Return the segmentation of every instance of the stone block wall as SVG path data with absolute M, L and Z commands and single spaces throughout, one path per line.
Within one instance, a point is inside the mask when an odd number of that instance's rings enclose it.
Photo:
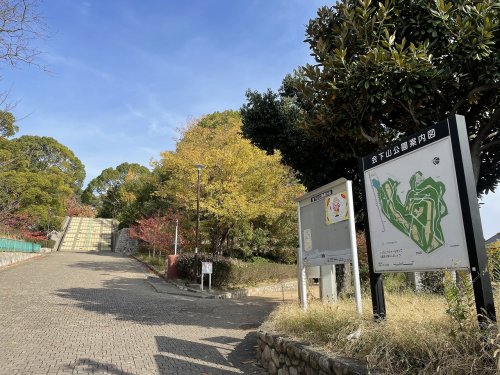
M 117 232 L 116 240 L 116 244 L 114 250 L 116 252 L 126 254 L 135 254 L 138 250 L 138 240 L 130 238 L 129 233 L 129 228 L 124 228 Z
M 35 257 L 39 257 L 41 255 L 38 253 L 32 253 L 12 252 L 0 252 L 0 267 L 3 267 Z
M 274 333 L 258 331 L 257 361 L 272 375 L 357 375 L 380 374 L 380 372 L 369 371 L 365 363 L 354 359 L 341 357 L 331 357 L 324 353 L 318 352 L 311 347 Z

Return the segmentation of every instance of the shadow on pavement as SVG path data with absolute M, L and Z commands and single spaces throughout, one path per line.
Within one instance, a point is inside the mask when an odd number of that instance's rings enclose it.
M 82 254 L 96 256 L 100 257 L 100 260 L 91 261 L 87 261 L 87 260 L 75 262 L 67 266 L 74 268 L 80 268 L 89 270 L 104 271 L 113 272 L 111 271 L 122 272 L 136 272 L 140 269 L 137 265 L 132 259 L 127 256 L 120 254 L 107 251 L 92 251 L 88 252 L 79 252 L 76 254 Z M 116 258 L 126 260 L 125 262 L 123 261 L 119 262 L 115 261 Z M 71 253 L 75 255 L 75 252 Z
M 208 374 L 212 375 L 219 374 L 267 374 L 262 368 L 258 367 L 255 361 L 256 334 L 250 332 L 243 340 L 231 337 L 219 337 L 202 339 L 208 343 L 195 342 L 174 338 L 162 336 L 156 338 L 159 352 L 163 355 L 156 355 L 155 360 L 159 370 L 160 374 L 168 374 L 170 369 L 174 367 L 181 370 L 184 369 L 186 374 Z M 231 344 L 216 345 L 221 339 L 226 342 L 230 342 Z
M 173 295 L 156 293 L 144 279 L 120 277 L 116 277 L 110 280 L 104 280 L 100 288 L 85 288 L 81 287 L 57 290 L 55 294 L 60 297 L 74 301 L 79 308 L 101 314 L 113 314 L 117 320 L 131 321 L 147 325 L 165 324 L 188 325 L 206 327 L 240 329 L 250 329 L 258 327 L 278 304 L 276 300 L 259 297 L 251 297 L 241 300 L 188 299 Z
M 136 375 L 125 371 L 113 365 L 108 363 L 98 362 L 97 361 L 85 358 L 81 358 L 73 364 L 65 366 L 67 370 L 71 370 L 75 373 L 101 374 L 124 375 Z

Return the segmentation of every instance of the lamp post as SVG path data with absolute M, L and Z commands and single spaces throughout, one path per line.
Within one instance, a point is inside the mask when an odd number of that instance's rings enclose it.
M 195 166 L 197 169 L 197 211 L 196 232 L 195 253 L 196 254 L 198 253 L 199 239 L 199 233 L 200 215 L 199 211 L 200 195 L 200 184 L 201 170 L 205 167 L 201 164 L 196 164 Z

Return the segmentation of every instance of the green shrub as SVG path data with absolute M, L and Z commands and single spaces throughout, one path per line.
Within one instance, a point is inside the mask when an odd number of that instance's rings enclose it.
M 444 294 L 444 284 L 443 280 L 444 276 L 444 271 L 435 271 L 433 272 L 425 272 L 421 273 L 420 281 L 422 286 L 422 291 L 430 293 L 439 294 Z
M 156 268 L 159 272 L 163 272 L 165 267 L 165 260 L 163 256 L 159 257 L 155 257 L 148 255 L 149 254 L 144 252 L 140 252 L 133 255 L 137 257 L 137 258 L 146 263 Z
M 261 263 L 259 264 L 266 263 L 270 263 L 271 261 L 267 258 L 266 258 L 259 256 L 253 256 L 250 260 L 250 262 L 255 263 Z
M 56 242 L 55 240 L 50 240 L 51 239 L 47 240 L 30 240 L 30 242 L 36 243 L 41 245 L 41 247 L 46 248 L 48 248 L 53 249 Z
M 296 265 L 292 265 L 268 262 L 254 263 L 238 261 L 234 263 L 235 270 L 231 274 L 231 278 L 228 282 L 228 285 L 235 286 L 239 285 L 242 286 L 250 286 L 265 282 L 277 282 L 288 279 L 297 277 L 297 269 Z
M 212 284 L 216 287 L 230 287 L 254 285 L 266 281 L 278 281 L 291 278 L 295 278 L 297 274 L 296 266 L 283 264 L 273 263 L 266 261 L 262 258 L 257 257 L 256 262 L 246 262 L 217 255 L 202 253 L 197 254 L 189 253 L 184 253 L 179 256 L 178 261 L 178 268 L 179 276 L 190 281 L 199 282 L 199 278 L 201 271 L 201 262 L 213 262 Z
M 500 242 L 498 241 L 488 244 L 486 248 L 488 259 L 488 270 L 490 274 L 490 277 L 492 281 L 496 282 L 500 281 Z
M 408 284 L 405 273 L 387 273 L 383 274 L 383 283 L 385 291 L 390 292 L 396 293 L 405 291 L 409 289 Z
M 198 279 L 201 273 L 201 262 L 213 262 L 212 277 L 212 283 L 215 287 L 219 287 L 226 285 L 226 281 L 231 278 L 232 269 L 231 264 L 234 261 L 219 255 L 214 255 L 206 253 L 200 253 L 196 254 L 192 253 L 184 253 L 179 256 L 177 263 L 179 276 L 190 281 L 198 282 Z

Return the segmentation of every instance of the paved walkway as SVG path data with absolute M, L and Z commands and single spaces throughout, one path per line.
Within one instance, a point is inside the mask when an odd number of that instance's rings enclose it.
M 255 338 L 252 332 L 267 316 L 274 306 L 272 301 L 258 298 L 238 301 L 192 298 L 188 295 L 157 293 L 146 280 L 145 269 L 135 260 L 110 253 L 55 253 L 0 270 L 0 374 L 135 374 L 266 374 L 255 363 Z

